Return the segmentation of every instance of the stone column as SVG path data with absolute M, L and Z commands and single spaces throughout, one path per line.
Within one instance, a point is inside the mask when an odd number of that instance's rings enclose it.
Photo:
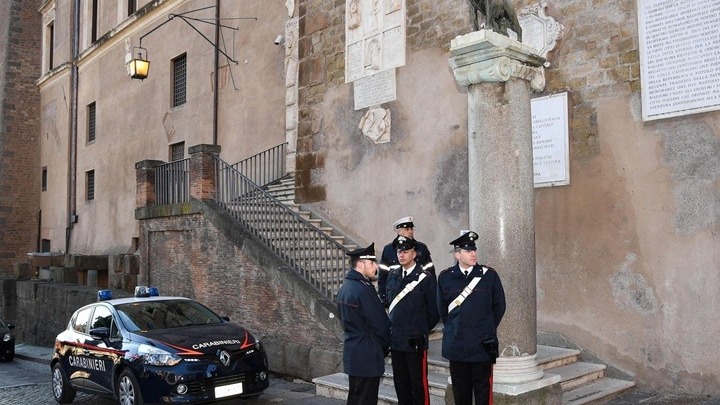
M 536 359 L 537 350 L 533 164 L 530 101 L 531 88 L 543 87 L 544 82 L 540 68 L 545 60 L 532 48 L 493 32 L 482 30 L 452 39 L 450 50 L 453 56 L 450 62 L 457 83 L 468 88 L 468 139 L 469 227 L 479 234 L 478 247 L 478 261 L 496 268 L 504 285 L 508 308 L 499 330 L 499 337 L 501 354 L 494 369 L 494 391 L 514 396 L 559 383 L 559 376 L 544 377 Z
M 201 144 L 193 146 L 188 149 L 190 156 L 190 199 L 210 199 L 215 195 L 216 189 L 216 165 L 215 158 L 220 152 L 222 148 L 218 145 Z

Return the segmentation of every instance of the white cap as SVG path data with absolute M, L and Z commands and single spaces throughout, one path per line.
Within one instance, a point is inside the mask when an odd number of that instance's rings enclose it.
M 414 228 L 413 220 L 413 216 L 407 216 L 401 218 L 394 222 L 393 227 L 396 230 L 400 228 Z

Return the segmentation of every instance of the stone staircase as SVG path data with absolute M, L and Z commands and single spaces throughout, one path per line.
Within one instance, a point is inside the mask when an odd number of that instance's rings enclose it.
M 537 355 L 539 366 L 547 373 L 561 376 L 561 386 L 563 391 L 562 400 L 562 405 L 577 405 L 599 403 L 635 385 L 632 381 L 628 381 L 609 378 L 604 376 L 605 365 L 583 362 L 579 360 L 580 351 L 539 345 Z M 441 339 L 431 340 L 428 356 L 428 380 L 430 388 L 430 404 L 435 405 L 445 405 L 445 392 L 449 375 L 449 363 L 441 357 Z M 348 378 L 343 372 L 313 379 L 316 386 L 316 395 L 345 400 L 347 398 Z M 392 369 L 388 360 L 380 387 L 378 404 L 387 405 L 398 404 L 392 381 Z
M 354 242 L 338 231 L 331 225 L 320 219 L 317 215 L 310 211 L 302 209 L 300 205 L 295 203 L 295 181 L 293 175 L 287 175 L 276 182 L 272 183 L 264 188 L 268 193 L 303 218 L 312 224 L 339 243 L 351 251 L 358 247 Z
M 563 391 L 562 405 L 598 404 L 634 386 L 634 382 L 605 377 L 606 365 L 580 361 L 580 351 L 549 346 L 539 345 L 537 355 L 539 366 L 548 374 L 560 375 L 561 379 L 560 383 Z M 294 201 L 295 193 L 295 184 L 293 175 L 287 175 L 280 180 L 265 187 L 266 191 L 275 198 L 351 251 L 357 247 L 355 243 L 347 238 L 332 226 L 318 217 L 312 212 L 304 209 Z M 444 405 L 449 372 L 449 364 L 441 355 L 441 330 L 437 328 L 431 337 L 428 359 L 430 398 L 431 405 Z M 349 384 L 347 374 L 338 373 L 313 379 L 317 395 L 345 400 Z M 378 404 L 385 405 L 398 404 L 393 384 L 391 364 L 389 358 L 385 368 L 385 373 L 380 386 Z

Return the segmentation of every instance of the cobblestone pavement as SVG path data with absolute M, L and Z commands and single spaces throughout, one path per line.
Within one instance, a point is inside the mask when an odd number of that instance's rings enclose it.
M 634 389 L 629 392 L 603 403 L 602 405 L 720 405 L 720 398 L 716 397 L 702 396 L 696 396 L 681 394 L 662 394 L 646 392 Z

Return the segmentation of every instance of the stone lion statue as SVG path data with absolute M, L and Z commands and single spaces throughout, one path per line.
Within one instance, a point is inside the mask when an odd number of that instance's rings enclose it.
M 517 18 L 517 14 L 511 0 L 469 0 L 472 7 L 472 14 L 473 26 L 476 31 L 479 30 L 478 15 L 478 11 L 485 17 L 486 23 L 486 28 L 509 37 L 507 30 L 509 28 L 513 30 L 517 35 L 518 41 L 522 42 L 522 29 Z

